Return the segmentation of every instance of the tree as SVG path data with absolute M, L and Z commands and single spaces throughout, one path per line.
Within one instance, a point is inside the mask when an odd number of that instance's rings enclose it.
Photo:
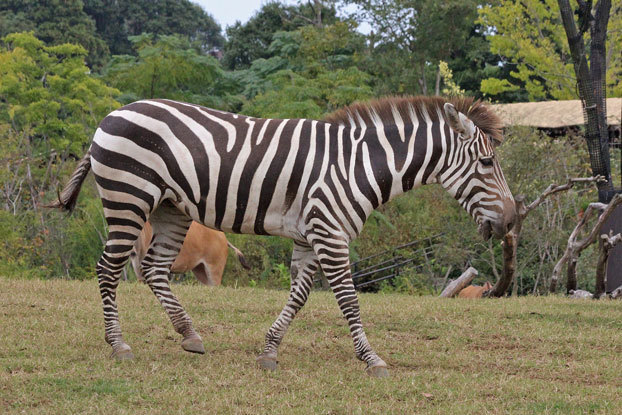
M 450 0 L 439 3 L 433 0 L 345 0 L 345 3 L 357 5 L 359 9 L 354 15 L 356 21 L 369 23 L 373 30 L 369 37 L 372 56 L 370 63 L 374 72 L 386 86 L 379 91 L 382 93 L 420 93 L 424 94 L 440 92 L 440 74 L 438 64 L 440 60 L 448 61 L 454 52 L 464 48 L 475 19 L 479 2 L 475 0 Z M 434 79 L 435 85 L 433 89 L 430 85 L 430 78 Z
M 611 7 L 611 0 L 599 0 L 592 11 L 592 1 L 578 1 L 579 7 L 578 13 L 579 30 L 574 20 L 573 11 L 567 0 L 558 0 L 560 11 L 570 50 L 580 98 L 582 103 L 586 128 L 586 139 L 588 146 L 592 168 L 594 175 L 603 175 L 607 181 L 598 184 L 600 202 L 608 203 L 613 194 L 613 183 L 611 177 L 610 159 L 608 146 L 609 142 L 606 105 L 606 45 L 607 29 Z M 589 67 L 583 37 L 590 28 L 590 46 Z M 619 5 L 622 13 L 622 1 Z
M 137 0 L 120 2 L 116 0 L 84 0 L 84 11 L 95 20 L 98 34 L 104 39 L 113 55 L 134 53 L 132 44 L 127 37 L 148 33 L 158 35 L 167 35 L 178 34 L 188 38 L 191 42 L 195 43 L 204 51 L 208 51 L 215 47 L 222 47 L 224 43 L 220 25 L 215 21 L 213 17 L 199 6 L 188 0 Z
M 126 55 L 115 56 L 103 72 L 104 77 L 110 84 L 124 92 L 120 99 L 124 103 L 146 98 L 165 98 L 185 101 L 221 109 L 232 109 L 237 101 L 234 95 L 237 89 L 235 81 L 223 71 L 217 59 L 203 53 L 201 49 L 192 46 L 188 40 L 178 35 L 161 35 L 155 40 L 151 33 L 129 37 L 138 56 Z
M 273 56 L 269 49 L 275 33 L 282 31 L 294 31 L 299 28 L 311 24 L 317 26 L 331 24 L 337 21 L 335 8 L 328 2 L 321 2 L 317 0 L 313 2 L 296 6 L 286 6 L 277 2 L 268 2 L 247 22 L 243 24 L 239 21 L 227 28 L 227 41 L 224 48 L 223 66 L 228 69 L 246 69 L 256 60 L 261 58 L 266 59 Z
M 492 52 L 500 56 L 504 65 L 512 68 L 511 77 L 507 79 L 492 77 L 483 80 L 481 86 L 482 92 L 494 97 L 503 92 L 514 91 L 524 86 L 528 93 L 529 100 L 563 99 L 577 99 L 577 80 L 573 68 L 573 60 L 564 29 L 557 0 L 501 0 L 496 4 L 479 8 L 479 22 L 493 34 L 489 38 Z M 622 96 L 622 0 L 613 0 L 612 4 L 610 24 L 606 42 L 608 67 L 606 73 L 606 88 L 608 96 Z M 585 29 L 589 28 L 591 19 L 587 17 L 587 26 L 582 25 Z M 587 32 L 583 30 L 580 37 L 583 42 Z
M 0 130 L 2 134 L 2 148 L 3 184 L 2 206 L 15 213 L 24 209 L 37 210 L 42 193 L 56 184 L 60 163 L 70 155 L 82 154 L 100 119 L 120 104 L 114 99 L 118 91 L 89 76 L 89 69 L 83 64 L 87 51 L 82 46 L 69 44 L 47 46 L 30 33 L 17 33 L 5 36 L 0 53 Z
M 494 78 L 504 80 L 509 78 L 514 66 L 507 64 L 500 64 L 500 56 L 491 52 L 489 39 L 491 35 L 487 31 L 482 25 L 475 23 L 472 27 L 464 47 L 454 51 L 447 61 L 449 67 L 452 71 L 457 84 L 465 91 L 465 95 L 484 99 L 484 93 L 480 90 L 482 79 Z M 501 92 L 495 95 L 494 99 L 499 102 L 519 102 L 528 100 L 528 96 L 523 83 L 519 83 L 514 89 Z
M 99 122 L 105 115 L 119 106 L 115 98 L 120 92 L 92 77 L 84 62 L 87 52 L 81 45 L 66 44 L 47 46 L 31 33 L 14 33 L 3 38 L 0 47 L 0 232 L 3 236 L 0 241 L 0 272 L 4 275 L 35 276 L 47 278 L 53 275 L 64 275 L 83 279 L 93 267 L 102 250 L 98 232 L 103 233 L 105 225 L 99 216 L 102 207 L 96 199 L 85 200 L 87 195 L 94 193 L 94 186 L 89 186 L 80 203 L 81 209 L 67 221 L 38 207 L 45 196 L 54 197 L 59 177 L 65 173 L 66 161 L 84 153 Z
M 368 99 L 372 97 L 372 90 L 369 84 L 370 76 L 353 67 L 346 69 L 337 69 L 333 71 L 324 71 L 312 78 L 303 76 L 289 69 L 281 70 L 269 76 L 267 80 L 270 86 L 265 92 L 259 94 L 252 100 L 243 106 L 242 112 L 249 115 L 270 118 L 304 118 L 319 119 L 328 113 L 355 101 Z
M 286 118 L 320 118 L 327 113 L 358 100 L 372 98 L 371 76 L 357 68 L 357 51 L 362 48 L 362 37 L 354 29 L 354 25 L 344 22 L 339 22 L 326 26 L 305 26 L 293 32 L 279 32 L 274 35 L 269 51 L 274 57 L 254 61 L 250 69 L 237 72 L 236 76 L 244 86 L 244 94 L 251 100 L 244 105 L 243 112 L 250 115 L 265 117 Z
M 97 68 L 101 67 L 109 57 L 109 51 L 105 42 L 97 35 L 94 22 L 83 10 L 83 0 L 54 0 L 43 2 L 35 0 L 5 0 L 0 5 L 0 38 L 10 33 L 28 31 L 33 31 L 36 37 L 50 45 L 57 45 L 65 43 L 79 44 L 89 52 L 85 59 L 89 66 Z

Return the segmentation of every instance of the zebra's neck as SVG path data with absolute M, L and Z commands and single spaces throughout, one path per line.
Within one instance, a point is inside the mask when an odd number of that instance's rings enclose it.
M 402 124 L 388 124 L 346 128 L 340 125 L 337 134 L 333 134 L 337 148 L 338 159 L 331 169 L 332 173 L 327 179 L 333 183 L 339 183 L 341 177 L 347 178 L 347 186 L 354 199 L 348 202 L 359 212 L 359 218 L 349 230 L 350 237 L 355 237 L 362 229 L 363 224 L 375 209 L 397 196 L 425 184 L 437 182 L 437 175 L 444 170 L 445 159 L 444 155 L 450 136 L 449 129 L 442 120 L 433 121 L 427 118 L 422 120 L 415 119 L 411 122 Z M 342 145 L 341 140 L 348 140 L 348 145 Z M 351 151 L 343 151 L 346 147 Z
M 449 128 L 442 119 L 433 121 L 428 118 L 422 120 L 416 119 L 404 124 L 386 124 L 379 127 L 353 129 L 353 136 L 364 136 L 358 144 L 357 155 L 357 163 L 367 171 L 369 177 L 375 179 L 370 184 L 377 196 L 377 200 L 372 204 L 374 209 L 396 197 L 410 190 L 426 184 L 437 182 L 437 175 L 444 170 L 446 159 L 445 155 L 451 135 Z

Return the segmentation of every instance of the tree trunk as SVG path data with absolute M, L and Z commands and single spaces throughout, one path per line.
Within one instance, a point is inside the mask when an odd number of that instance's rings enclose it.
M 599 298 L 606 292 L 607 266 L 608 260 L 611 249 L 622 240 L 622 236 L 620 233 L 613 236 L 611 230 L 609 235 L 603 233 L 600 237 L 599 244 L 600 251 L 596 271 L 595 297 Z
M 568 239 L 568 244 L 562 257 L 555 266 L 551 277 L 550 292 L 554 293 L 557 287 L 557 283 L 563 267 L 565 263 L 579 257 L 580 252 L 596 241 L 600 233 L 601 228 L 618 205 L 622 204 L 622 194 L 615 194 L 610 203 L 606 205 L 601 203 L 591 203 L 588 207 Z M 579 234 L 595 211 L 600 214 L 595 225 L 586 237 L 581 240 L 577 241 Z
M 517 249 L 519 235 L 513 230 L 504 237 L 503 256 L 504 264 L 501 282 L 500 284 L 496 284 L 489 296 L 494 296 L 498 297 L 503 296 L 508 289 L 511 283 L 516 279 Z M 520 229 L 518 229 L 518 230 L 520 234 Z
M 435 89 L 435 95 L 438 96 L 440 95 L 440 85 L 441 79 L 440 64 L 437 68 L 436 76 Z
M 323 27 L 322 20 L 322 11 L 323 5 L 321 1 L 322 0 L 314 0 L 314 7 L 312 4 L 312 10 L 313 8 L 315 12 L 314 25 L 319 28 Z
M 576 268 L 578 260 L 579 255 L 573 257 L 568 261 L 567 268 L 567 293 L 570 293 L 571 290 L 576 291 L 577 289 L 577 285 Z
M 421 75 L 421 77 L 419 81 L 422 91 L 422 95 L 428 95 L 427 90 L 427 84 L 425 74 L 425 61 L 422 61 L 420 65 Z
M 606 278 L 606 270 L 608 259 L 609 253 L 609 249 L 605 249 L 605 242 L 602 237 L 599 241 L 599 252 L 600 252 L 597 264 L 596 271 L 595 292 L 595 296 L 599 297 L 605 292 Z
M 611 0 L 599 0 L 596 6 L 596 16 L 592 17 L 590 3 L 579 0 L 579 19 L 584 22 L 579 32 L 574 21 L 574 11 L 571 7 L 568 0 L 558 0 L 563 24 L 567 37 L 577 79 L 578 88 L 584 111 L 584 118 L 586 126 L 586 137 L 593 174 L 605 176 L 606 181 L 598 183 L 599 193 L 599 202 L 608 203 L 609 196 L 613 188 L 610 172 L 610 161 L 608 145 L 608 135 L 606 123 L 605 79 L 606 49 L 605 38 L 611 4 Z M 588 67 L 583 36 L 591 20 L 595 20 L 591 23 L 591 49 L 590 54 L 591 68 Z
M 455 280 L 450 283 L 442 292 L 438 297 L 447 298 L 453 297 L 456 295 L 464 288 L 478 275 L 478 271 L 474 267 L 469 267 L 462 275 Z
M 493 239 L 489 239 L 488 244 L 488 248 L 491 259 L 491 269 L 493 274 L 495 278 L 495 282 L 499 281 L 501 277 L 497 269 L 495 256 L 493 244 Z
M 515 278 L 517 259 L 517 249 L 520 233 L 522 229 L 522 223 L 528 212 L 524 203 L 524 196 L 520 195 L 515 198 L 517 210 L 516 222 L 512 230 L 505 235 L 503 239 L 503 271 L 501 276 L 494 287 L 485 295 L 489 297 L 500 297 L 504 295 L 512 283 Z
M 602 176 L 596 176 L 587 178 L 571 178 L 565 185 L 557 185 L 553 184 L 549 185 L 541 195 L 528 205 L 525 204 L 525 198 L 522 194 L 515 197 L 516 209 L 517 213 L 516 218 L 516 222 L 512 230 L 504 236 L 503 245 L 503 254 L 504 264 L 502 277 L 497 282 L 493 288 L 485 296 L 499 297 L 504 295 L 512 282 L 515 281 L 513 295 L 517 295 L 518 283 L 515 279 L 517 260 L 517 248 L 520 238 L 520 234 L 522 230 L 522 224 L 530 212 L 541 204 L 550 196 L 557 193 L 571 189 L 577 183 L 591 183 L 603 180 Z M 556 269 L 561 268 L 556 266 Z

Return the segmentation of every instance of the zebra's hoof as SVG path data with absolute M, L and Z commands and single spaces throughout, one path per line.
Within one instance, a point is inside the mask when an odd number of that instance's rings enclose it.
M 387 367 L 383 365 L 377 365 L 375 366 L 368 366 L 366 369 L 367 374 L 372 377 L 380 378 L 384 378 L 389 377 L 389 373 Z
M 124 343 L 114 348 L 111 357 L 115 358 L 117 360 L 131 360 L 135 357 L 134 356 L 129 345 L 128 345 Z
M 201 354 L 205 354 L 205 350 L 201 338 L 197 336 L 193 336 L 184 339 L 181 344 L 182 348 L 186 351 Z
M 260 368 L 266 370 L 271 371 L 275 371 L 277 368 L 277 363 L 276 356 L 262 354 L 261 353 L 256 360 Z

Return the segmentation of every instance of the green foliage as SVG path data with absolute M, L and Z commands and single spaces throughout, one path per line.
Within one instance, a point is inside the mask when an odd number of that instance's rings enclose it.
M 238 102 L 232 94 L 236 89 L 236 83 L 220 66 L 217 60 L 211 56 L 203 54 L 200 49 L 193 47 L 188 40 L 176 35 L 163 35 L 154 40 L 154 35 L 145 34 L 130 37 L 138 56 L 126 55 L 114 56 L 104 71 L 105 80 L 125 93 L 120 99 L 124 103 L 146 98 L 166 98 L 184 101 L 221 109 L 230 109 Z
M 370 76 L 352 67 L 347 69 L 338 69 L 331 72 L 322 72 L 315 78 L 308 78 L 298 74 L 289 69 L 281 70 L 267 77 L 267 81 L 270 87 L 265 92 L 258 95 L 251 101 L 245 104 L 242 111 L 249 115 L 273 118 L 307 118 L 318 119 L 327 113 L 357 100 L 363 100 L 372 97 L 371 88 L 367 85 Z
M 520 90 L 519 86 L 511 83 L 506 79 L 488 78 L 481 81 L 481 90 L 485 95 L 495 96 L 500 94 L 504 92 Z
M 2 144 L 3 148 L 4 167 L 16 176 L 21 176 L 24 170 L 29 170 L 31 189 L 43 191 L 50 185 L 51 175 L 49 163 L 54 163 L 59 155 L 63 160 L 68 154 L 81 155 L 97 124 L 105 115 L 119 105 L 114 98 L 118 91 L 89 76 L 89 72 L 83 61 L 86 52 L 81 46 L 68 44 L 48 46 L 28 33 L 7 35 L 3 40 L 3 46 L 0 50 L 0 127 L 3 134 Z M 25 194 L 21 197 L 38 198 L 37 194 Z
M 0 273 L 6 276 L 47 279 L 57 277 L 63 277 L 73 279 L 86 279 L 95 277 L 95 265 L 102 252 L 106 228 L 102 207 L 96 195 L 92 181 L 82 192 L 79 202 L 79 209 L 71 216 L 60 215 L 55 212 L 29 210 L 14 214 L 5 210 L 0 210 L 0 229 L 6 237 L 0 244 Z
M 109 57 L 109 51 L 105 42 L 100 38 L 96 32 L 95 24 L 83 10 L 83 0 L 53 0 L 49 1 L 27 0 L 4 0 L 0 5 L 0 38 L 10 33 L 18 32 L 33 31 L 37 38 L 50 45 L 56 45 L 68 43 L 78 44 L 88 51 L 86 58 L 90 67 L 101 67 Z
M 380 284 L 379 292 L 387 294 L 392 293 L 397 293 L 421 296 L 424 295 L 434 295 L 436 293 L 429 281 L 429 275 L 417 272 L 413 270 L 406 269 L 404 272 L 390 280 L 383 280 Z
M 427 85 L 432 83 L 437 74 L 439 60 L 447 61 L 455 53 L 468 47 L 467 42 L 475 20 L 477 7 L 483 2 L 472 0 L 458 0 L 444 1 L 441 6 L 436 0 L 346 0 L 345 3 L 356 5 L 358 11 L 353 14 L 356 21 L 369 23 L 374 31 L 368 36 L 371 47 L 370 58 L 367 63 L 378 82 L 378 93 L 383 94 L 389 93 L 410 94 L 432 94 L 433 89 Z
M 492 52 L 504 56 L 507 65 L 511 64 L 514 69 L 510 74 L 510 79 L 499 79 L 492 77 L 482 82 L 482 92 L 493 96 L 502 92 L 515 90 L 518 85 L 526 87 L 530 100 L 561 99 L 577 99 L 576 80 L 566 35 L 562 23 L 557 0 L 524 0 L 519 2 L 511 0 L 501 0 L 497 3 L 479 8 L 479 22 L 495 33 L 489 37 Z M 608 32 L 607 45 L 609 59 L 606 84 L 608 96 L 622 96 L 622 8 L 622 0 L 613 0 Z
M 323 111 L 316 101 L 320 101 L 322 94 L 314 80 L 309 79 L 297 74 L 291 70 L 287 69 L 278 72 L 269 76 L 266 80 L 270 83 L 270 87 L 267 92 L 259 94 L 251 101 L 244 105 L 242 112 L 248 115 L 269 118 L 309 118 L 316 119 L 321 118 Z
M 245 23 L 238 22 L 227 28 L 227 39 L 223 61 L 223 65 L 228 69 L 248 69 L 256 59 L 267 59 L 273 56 L 274 50 L 270 50 L 270 46 L 273 41 L 273 36 L 279 32 L 290 32 L 314 22 L 320 25 L 332 24 L 337 21 L 335 7 L 325 4 L 321 4 L 321 22 L 316 22 L 317 10 L 309 3 L 304 3 L 294 6 L 287 6 L 278 2 L 270 1 L 263 5 L 259 11 Z
M 59 185 L 59 177 L 64 177 L 72 167 L 66 160 L 83 154 L 99 121 L 120 104 L 113 98 L 120 93 L 89 75 L 89 70 L 84 63 L 86 52 L 81 46 L 69 44 L 47 46 L 30 33 L 15 33 L 5 37 L 0 52 L 0 156 L 2 168 L 0 172 L 0 187 L 4 190 L 0 195 L 0 228 L 7 230 L 0 261 L 0 266 L 7 275 L 17 274 L 45 277 L 64 275 L 83 279 L 94 266 L 93 247 L 101 248 L 101 242 L 83 215 L 94 215 L 94 203 L 100 206 L 92 191 L 84 210 L 67 221 L 64 217 L 38 208 L 44 195 L 52 193 Z
M 251 265 L 251 270 L 245 270 L 240 264 L 235 255 L 229 255 L 222 283 L 227 286 L 245 286 L 289 289 L 290 279 L 289 267 L 293 245 L 291 240 L 284 238 L 272 236 L 263 236 L 232 234 L 227 234 L 228 240 L 243 252 L 247 262 Z
M 481 84 L 483 79 L 496 78 L 504 81 L 509 77 L 513 67 L 508 64 L 500 65 L 499 55 L 491 53 L 489 41 L 491 35 L 480 24 L 475 23 L 472 28 L 464 46 L 458 50 L 454 51 L 447 61 L 449 67 L 452 71 L 456 82 L 465 91 L 465 95 L 482 98 Z M 518 102 L 527 100 L 527 92 L 522 88 L 518 86 L 514 89 L 508 89 L 495 95 L 495 100 L 502 102 Z
M 244 85 L 244 94 L 251 100 L 245 104 L 242 110 L 245 114 L 263 117 L 286 118 L 320 118 L 325 114 L 355 101 L 367 99 L 372 96 L 371 77 L 356 67 L 357 59 L 357 51 L 360 47 L 361 36 L 355 33 L 352 24 L 340 22 L 333 25 L 324 27 L 307 26 L 295 32 L 277 32 L 269 49 L 275 56 L 268 59 L 260 59 L 254 62 L 249 70 L 239 71 L 238 78 Z
M 82 61 L 86 52 L 82 47 L 70 44 L 47 46 L 30 33 L 10 34 L 3 39 L 4 45 L 0 54 L 0 85 L 2 122 L 10 123 L 15 133 L 27 132 L 32 138 L 37 138 L 51 145 L 47 148 L 62 152 L 67 149 L 79 152 L 81 146 L 90 140 L 90 134 L 102 116 L 119 105 L 114 99 L 118 91 L 89 76 L 88 69 Z
M 448 96 L 464 96 L 464 90 L 461 89 L 459 85 L 457 85 L 453 79 L 453 73 L 446 62 L 440 60 L 439 65 L 439 72 L 445 86 L 442 91 L 443 95 Z
M 95 22 L 98 34 L 104 39 L 113 55 L 134 54 L 133 46 L 127 37 L 139 35 L 143 33 L 151 33 L 159 36 L 177 34 L 191 41 L 203 51 L 207 51 L 215 47 L 221 47 L 224 42 L 220 26 L 213 17 L 198 5 L 188 0 L 143 0 L 121 1 L 95 0 L 84 0 L 84 12 L 90 16 Z

